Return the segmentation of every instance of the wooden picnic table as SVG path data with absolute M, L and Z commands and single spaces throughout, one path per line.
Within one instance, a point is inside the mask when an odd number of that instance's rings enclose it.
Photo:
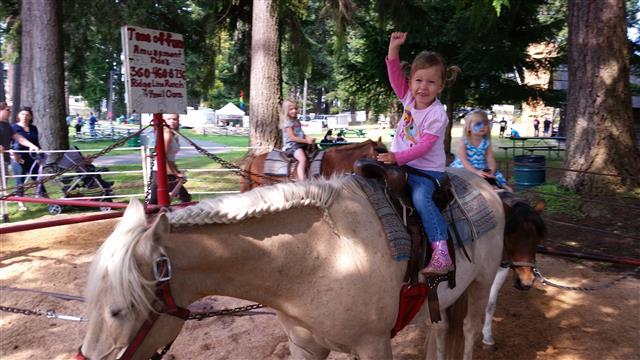
M 510 149 L 514 157 L 518 148 L 523 156 L 527 150 L 530 154 L 536 151 L 547 151 L 550 157 L 552 152 L 555 152 L 558 158 L 560 157 L 560 152 L 564 150 L 564 145 L 567 137 L 560 137 L 557 136 L 553 137 L 508 137 L 507 139 L 512 140 L 512 146 L 499 146 L 499 148 L 505 150 L 505 156 L 507 156 Z

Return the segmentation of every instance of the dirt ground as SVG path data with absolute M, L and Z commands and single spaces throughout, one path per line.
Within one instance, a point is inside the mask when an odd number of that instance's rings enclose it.
M 482 350 L 478 339 L 475 352 L 475 359 L 640 359 L 640 278 L 631 276 L 607 289 L 590 292 L 565 291 L 539 285 L 527 292 L 515 290 L 510 278 L 502 289 L 494 321 L 494 336 L 499 350 L 493 354 Z M 0 236 L 0 305 L 31 309 L 55 309 L 58 314 L 83 315 L 85 310 L 82 302 L 61 300 L 46 295 L 9 290 L 4 287 L 10 287 L 82 295 L 89 264 L 97 248 L 111 230 L 116 219 Z M 187 324 L 166 359 L 283 359 L 288 355 L 287 340 L 270 308 L 259 314 L 241 317 L 218 317 Z M 85 324 L 0 312 L 0 359 L 73 359 L 85 331 Z M 572 286 L 588 286 L 611 281 L 634 268 L 606 265 L 594 262 L 539 255 L 538 266 L 550 280 Z M 637 240 L 612 237 L 555 225 L 550 228 L 549 244 L 594 252 L 639 258 Z M 424 357 L 423 345 L 425 334 L 422 326 L 410 325 L 393 340 L 394 359 L 420 359 Z M 211 296 L 203 301 L 217 309 L 240 306 L 248 303 L 236 299 Z M 330 359 L 351 359 L 347 354 L 332 354 Z M 602 227 L 622 227 L 616 222 L 606 222 Z M 639 234 L 638 229 L 633 229 L 628 234 Z M 589 226 L 589 221 L 582 220 L 581 225 Z

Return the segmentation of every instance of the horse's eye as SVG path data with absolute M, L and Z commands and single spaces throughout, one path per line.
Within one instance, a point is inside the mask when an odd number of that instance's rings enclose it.
M 120 316 L 122 313 L 122 309 L 116 308 L 112 308 L 114 309 L 110 309 L 110 310 L 111 317 L 115 317 L 113 318 Z

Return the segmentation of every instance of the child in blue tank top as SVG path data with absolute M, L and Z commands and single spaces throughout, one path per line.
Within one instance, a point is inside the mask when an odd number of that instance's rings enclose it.
M 462 141 L 459 143 L 455 161 L 450 164 L 450 167 L 459 168 L 464 168 L 484 178 L 490 179 L 494 179 L 498 187 L 512 191 L 502 173 L 496 169 L 496 161 L 492 150 L 490 136 L 489 120 L 487 114 L 481 110 L 475 110 L 468 113 L 465 117 L 465 124 Z

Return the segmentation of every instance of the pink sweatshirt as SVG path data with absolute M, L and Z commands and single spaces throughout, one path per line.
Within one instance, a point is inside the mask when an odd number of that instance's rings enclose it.
M 389 80 L 394 91 L 404 106 L 403 116 L 399 123 L 394 136 L 391 148 L 399 165 L 407 165 L 417 169 L 443 172 L 445 170 L 446 158 L 444 150 L 444 142 L 445 132 L 449 121 L 444 107 L 437 98 L 430 106 L 424 109 L 417 110 L 413 108 L 415 101 L 402 71 L 399 59 L 390 60 L 386 59 Z

